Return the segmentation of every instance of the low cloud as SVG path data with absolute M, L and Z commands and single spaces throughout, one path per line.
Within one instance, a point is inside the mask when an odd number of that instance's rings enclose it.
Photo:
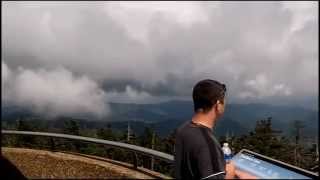
M 128 85 L 125 87 L 124 91 L 118 90 L 112 90 L 106 91 L 103 89 L 94 81 L 85 76 L 76 76 L 65 68 L 61 67 L 52 69 L 44 69 L 42 68 L 33 70 L 20 67 L 16 69 L 10 69 L 5 62 L 2 62 L 2 96 L 4 104 L 23 106 L 38 114 L 44 115 L 50 117 L 55 117 L 61 115 L 65 115 L 82 116 L 80 115 L 93 116 L 96 118 L 102 118 L 110 114 L 109 106 L 107 105 L 111 102 L 118 103 L 136 103 L 140 104 L 149 103 L 157 103 L 170 100 L 173 97 L 161 97 L 153 96 L 146 92 L 138 90 Z
M 29 108 L 36 113 L 43 114 L 50 116 L 65 115 L 92 115 L 98 117 L 102 117 L 108 114 L 108 107 L 104 100 L 106 96 L 105 92 L 99 87 L 97 83 L 85 76 L 81 76 L 77 77 L 65 68 L 58 68 L 49 70 L 47 69 L 42 69 L 32 70 L 23 68 L 19 68 L 16 70 L 10 70 L 6 64 L 2 61 L 2 81 L 4 81 L 3 87 L 4 93 L 2 96 L 8 104 L 15 104 Z M 8 75 L 10 71 L 10 77 Z
M 176 97 L 158 96 L 154 96 L 144 91 L 140 91 L 131 87 L 132 86 L 127 85 L 124 91 L 120 91 L 112 90 L 107 92 L 107 98 L 108 102 L 125 103 L 145 104 L 161 103 L 162 102 L 168 101 L 173 99 L 177 99 L 184 100 L 183 98 Z
M 247 91 L 241 92 L 239 95 L 240 98 L 244 98 L 244 99 L 248 97 L 252 98 L 254 97 L 263 98 L 275 96 L 288 96 L 292 94 L 292 90 L 286 85 L 283 83 L 276 84 L 274 85 L 270 84 L 270 82 L 268 78 L 267 78 L 265 74 L 259 74 L 254 78 L 256 79 L 249 80 L 245 82 L 245 86 L 247 87 Z

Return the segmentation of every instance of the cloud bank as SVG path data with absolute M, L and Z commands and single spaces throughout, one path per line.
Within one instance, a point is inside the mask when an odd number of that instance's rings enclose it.
M 23 67 L 17 74 L 19 85 L 8 87 L 18 87 L 27 86 L 22 76 L 35 79 L 39 90 L 29 89 L 41 94 L 42 89 L 52 88 L 62 83 L 72 83 L 69 87 L 87 89 L 87 94 L 92 100 L 87 104 L 100 104 L 100 98 L 107 102 L 113 101 L 142 103 L 159 101 L 176 97 L 190 99 L 193 85 L 199 80 L 207 78 L 217 79 L 227 84 L 229 102 L 273 102 L 279 98 L 283 102 L 299 102 L 304 99 L 318 96 L 318 55 L 318 13 L 319 7 L 317 2 L 47 2 L 2 2 L 2 61 L 5 65 L 2 69 Z M 55 82 L 53 76 L 64 76 L 65 81 Z M 79 96 L 83 91 L 72 88 Z M 87 111 L 94 111 L 87 106 L 81 107 Z M 9 70 L 7 74 L 2 73 L 3 79 L 10 75 Z M 63 92 L 58 91 L 54 96 L 62 96 Z M 41 101 L 33 96 L 31 102 Z M 70 95 L 70 100 L 78 96 Z M 53 98 L 56 102 L 60 98 Z M 23 99 L 17 103 L 24 103 Z M 66 90 L 67 94 L 73 94 Z
M 28 107 L 35 112 L 41 114 L 51 116 L 51 117 L 63 114 L 64 115 L 72 115 L 87 114 L 102 117 L 108 113 L 108 109 L 107 105 L 104 101 L 106 95 L 104 91 L 98 87 L 98 86 L 95 82 L 84 76 L 76 77 L 69 71 L 63 68 L 60 68 L 51 70 L 41 69 L 33 70 L 21 68 L 15 71 L 10 70 L 7 65 L 2 63 L 2 79 L 3 83 L 2 86 L 3 91 L 2 96 L 6 102 L 20 105 Z

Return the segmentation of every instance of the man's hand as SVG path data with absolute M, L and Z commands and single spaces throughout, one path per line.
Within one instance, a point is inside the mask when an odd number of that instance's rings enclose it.
M 235 170 L 235 175 L 240 179 L 258 179 L 258 178 L 250 174 L 243 171 L 237 170 Z
M 226 163 L 226 174 L 225 179 L 234 179 L 236 174 L 235 173 L 235 166 L 233 162 L 231 161 L 228 163 Z

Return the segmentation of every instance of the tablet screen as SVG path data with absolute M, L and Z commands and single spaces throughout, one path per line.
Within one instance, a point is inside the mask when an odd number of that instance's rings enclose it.
M 232 158 L 232 160 L 235 164 L 236 168 L 237 169 L 241 170 L 259 178 L 266 179 L 308 179 L 319 178 L 316 174 L 299 168 L 279 161 L 270 158 L 253 152 L 248 150 L 242 150 Z

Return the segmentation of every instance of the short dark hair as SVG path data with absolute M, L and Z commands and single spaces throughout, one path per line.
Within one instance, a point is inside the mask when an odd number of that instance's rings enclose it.
M 213 105 L 219 100 L 223 102 L 225 95 L 226 91 L 226 87 L 225 84 L 223 84 L 217 81 L 209 79 L 199 81 L 195 86 L 194 85 L 193 92 L 194 111 L 197 112 L 201 109 L 206 113 L 206 112 L 210 111 Z

